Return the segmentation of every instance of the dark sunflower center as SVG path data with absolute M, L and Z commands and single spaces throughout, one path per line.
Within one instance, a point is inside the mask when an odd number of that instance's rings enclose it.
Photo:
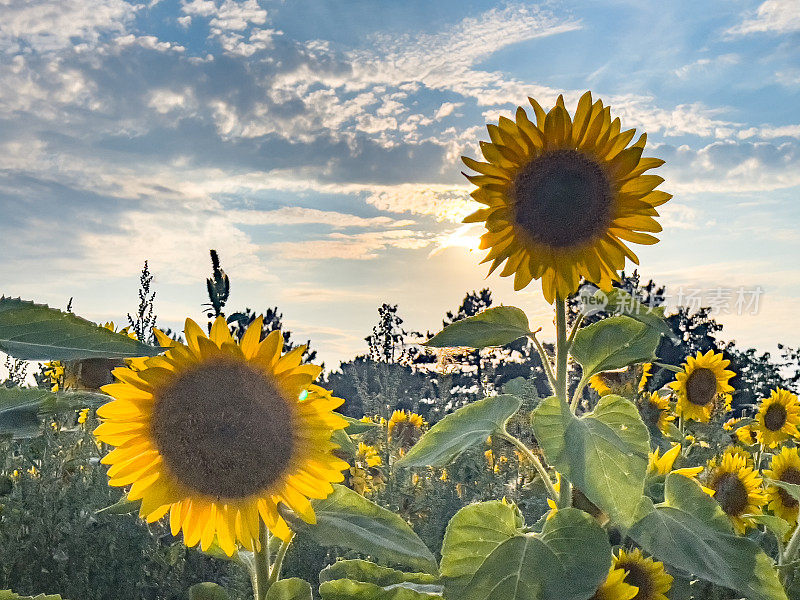
M 634 562 L 618 562 L 616 566 L 628 571 L 624 581 L 629 584 L 639 588 L 638 594 L 630 600 L 650 600 L 654 597 L 655 585 L 651 574 L 639 564 Z
M 574 246 L 590 240 L 601 234 L 608 228 L 611 218 L 613 194 L 608 176 L 599 164 L 579 151 L 566 149 L 550 152 L 530 162 L 518 172 L 511 187 L 511 196 L 514 200 L 515 220 L 534 240 L 547 246 L 559 248 Z
M 217 498 L 243 498 L 262 491 L 281 478 L 291 460 L 294 447 L 293 432 L 293 416 L 289 402 L 271 378 L 241 362 L 220 359 L 214 362 L 205 363 L 179 375 L 174 381 L 156 392 L 151 431 L 158 449 L 171 473 L 183 484 L 195 491 Z
M 747 508 L 749 496 L 746 487 L 735 473 L 724 473 L 717 481 L 715 486 L 713 486 L 716 491 L 714 497 L 720 504 L 725 513 L 732 516 L 737 516 L 743 514 Z
M 779 477 L 780 481 L 800 485 L 800 470 L 793 467 L 787 467 Z M 779 487 L 778 492 L 784 506 L 788 508 L 796 508 L 800 503 L 787 492 L 783 489 Z
M 785 425 L 787 417 L 787 413 L 786 409 L 783 405 L 775 403 L 770 405 L 767 409 L 764 415 L 764 426 L 771 431 L 778 431 Z
M 687 399 L 692 403 L 699 406 L 704 406 L 710 403 L 715 397 L 717 384 L 715 375 L 713 371 L 707 368 L 698 368 L 689 375 L 686 384 Z

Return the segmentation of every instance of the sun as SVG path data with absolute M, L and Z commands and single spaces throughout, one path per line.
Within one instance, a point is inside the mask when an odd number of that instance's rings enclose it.
M 332 411 L 344 402 L 313 383 L 322 367 L 301 364 L 304 346 L 282 355 L 283 337 L 277 330 L 261 340 L 263 321 L 259 316 L 249 327 L 238 344 L 232 337 L 224 318 L 217 317 L 208 337 L 192 319 L 185 320 L 185 346 L 156 331 L 159 343 L 169 349 L 161 356 L 139 360 L 114 370 L 116 381 L 102 389 L 116 399 L 96 411 L 103 422 L 94 432 L 99 441 L 117 447 L 104 457 L 111 486 L 130 486 L 128 500 L 141 500 L 140 516 L 152 523 L 168 514 L 173 535 L 183 530 L 185 545 L 208 549 L 214 541 L 230 556 L 238 544 L 249 550 L 259 549 L 261 521 L 275 535 L 286 540 L 293 534 L 277 509 L 282 502 L 308 523 L 316 520 L 309 498 L 326 498 L 333 490 L 331 483 L 344 481 L 342 471 L 350 466 L 332 454 L 338 446 L 331 441 L 332 431 L 346 427 L 346 420 Z
M 774 447 L 792 437 L 800 436 L 797 427 L 800 422 L 800 403 L 797 396 L 787 390 L 778 388 L 772 391 L 769 398 L 761 400 L 754 427 L 758 442 L 762 443 L 769 447 Z
M 669 385 L 676 392 L 678 399 L 676 406 L 676 411 L 682 418 L 695 420 L 701 422 L 709 422 L 714 406 L 714 402 L 720 394 L 729 394 L 735 390 L 728 382 L 731 378 L 735 376 L 735 372 L 725 369 L 731 362 L 723 358 L 722 354 L 710 350 L 706 353 L 698 352 L 696 357 L 688 357 L 683 366 L 683 371 L 676 374 L 676 380 Z
M 663 164 L 664 160 L 643 157 L 646 133 L 631 145 L 636 130 L 622 130 L 619 117 L 612 120 L 610 110 L 587 92 L 580 98 L 573 119 L 566 110 L 563 97 L 559 96 L 555 106 L 548 113 L 534 100 L 529 98 L 536 117 L 535 125 L 522 107 L 517 108 L 515 121 L 501 116 L 498 125 L 487 125 L 491 142 L 480 142 L 485 163 L 462 156 L 465 165 L 479 174 L 466 176 L 477 188 L 470 196 L 485 206 L 464 219 L 464 223 L 484 223 L 487 231 L 481 238 L 480 250 L 490 250 L 482 262 L 491 262 L 490 273 L 506 262 L 500 276 L 514 276 L 514 288 L 519 291 L 535 279 L 541 279 L 544 297 L 550 304 L 557 298 L 564 299 L 576 291 L 582 277 L 608 290 L 627 260 L 639 262 L 627 243 L 654 244 L 659 240 L 651 234 L 661 231 L 656 207 L 668 201 L 672 195 L 654 188 L 664 181 L 660 176 L 644 173 Z

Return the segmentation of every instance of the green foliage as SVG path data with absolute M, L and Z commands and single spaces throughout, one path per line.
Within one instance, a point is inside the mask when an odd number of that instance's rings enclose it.
M 531 419 L 533 429 L 548 461 L 584 493 L 588 499 L 618 523 L 626 527 L 632 525 L 643 491 L 649 448 L 649 433 L 634 404 L 620 396 L 608 395 L 600 399 L 594 411 L 580 417 L 571 414 L 565 404 L 554 397 L 546 398 L 533 413 Z
M 443 347 L 461 347 L 480 348 L 496 346 L 503 346 L 531 333 L 527 317 L 523 311 L 514 307 L 502 306 L 488 309 L 475 316 L 460 320 L 446 327 L 440 332 L 425 343 L 426 346 L 438 348 Z
M 298 519 L 294 523 L 296 530 L 323 546 L 338 546 L 364 553 L 390 564 L 397 564 L 432 573 L 437 571 L 435 559 L 423 542 L 400 516 L 372 502 L 346 487 L 334 485 L 334 492 L 328 498 L 313 502 L 317 522 L 313 525 L 306 524 Z
M 110 397 L 105 394 L 86 391 L 74 391 L 52 392 L 44 389 L 15 387 L 7 388 L 0 385 L 0 434 L 10 434 L 17 438 L 34 436 L 40 432 L 41 418 L 47 415 L 51 415 L 89 407 L 93 408 L 101 405 L 109 401 Z
M 115 333 L 70 313 L 19 299 L 0 297 L 0 350 L 12 356 L 27 360 L 70 360 L 94 358 L 120 358 L 155 355 L 161 352 L 161 348 L 144 344 L 123 334 Z
M 0 600 L 62 600 L 61 595 L 49 595 L 41 594 L 34 596 L 22 596 L 17 594 L 10 590 L 0 590 Z
M 513 508 L 498 502 L 462 509 L 448 529 L 443 548 L 442 572 L 445 577 L 445 597 L 449 599 L 484 600 L 499 598 L 510 600 L 585 600 L 606 577 L 611 561 L 611 550 L 606 533 L 590 516 L 580 510 L 569 508 L 560 510 L 545 522 L 541 534 L 525 533 L 519 514 Z
M 583 378 L 587 379 L 597 373 L 622 368 L 634 364 L 649 362 L 656 359 L 655 351 L 660 341 L 660 333 L 648 325 L 629 316 L 616 316 L 607 318 L 582 328 L 577 332 L 571 351 L 573 358 L 578 361 L 583 369 Z
M 289 578 L 277 581 L 270 587 L 265 600 L 312 600 L 312 590 L 309 583 L 299 578 Z
M 436 577 L 425 573 L 408 573 L 380 566 L 370 562 L 361 560 L 346 560 L 337 562 L 320 572 L 320 592 L 324 600 L 354 599 L 373 600 L 420 600 L 440 595 L 442 588 Z
M 606 300 L 605 311 L 612 313 L 623 314 L 641 322 L 661 334 L 669 338 L 674 342 L 679 342 L 678 337 L 665 320 L 665 306 L 650 306 L 646 305 L 622 288 L 613 288 L 608 292 L 598 290 L 595 294 L 596 298 Z
M 734 535 L 729 520 L 716 501 L 705 494 L 697 483 L 679 474 L 670 474 L 666 480 L 664 503 L 653 507 L 645 501 L 642 506 L 643 517 L 628 530 L 628 535 L 659 560 L 715 584 L 735 590 L 750 600 L 788 600 L 779 581 L 772 561 L 753 540 Z
M 486 398 L 463 407 L 452 413 L 434 425 L 397 464 L 406 467 L 432 466 L 439 467 L 449 464 L 468 448 L 484 441 L 493 433 L 503 430 L 506 422 L 521 407 L 521 402 L 518 398 L 508 395 L 500 395 Z

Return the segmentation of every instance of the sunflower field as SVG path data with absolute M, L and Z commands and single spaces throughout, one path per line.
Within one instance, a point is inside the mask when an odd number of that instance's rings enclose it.
M 486 226 L 480 242 L 490 271 L 513 279 L 515 290 L 536 286 L 552 309 L 553 331 L 533 330 L 522 309 L 492 305 L 489 291 L 473 292 L 435 335 L 407 335 L 395 307 L 383 304 L 366 355 L 325 372 L 308 344 L 294 344 L 277 310 L 226 312 L 230 281 L 213 250 L 207 324 L 188 319 L 180 332 L 155 328 L 149 272 L 143 269 L 140 310 L 127 326 L 102 325 L 28 299 L 0 297 L 0 344 L 9 374 L 0 393 L 0 598 L 254 600 L 800 600 L 800 401 L 795 393 L 800 374 L 797 352 L 787 348 L 784 363 L 716 343 L 717 325 L 706 312 L 667 314 L 655 287 L 623 272 L 628 261 L 638 264 L 633 244 L 657 244 L 659 207 L 671 199 L 654 171 L 665 161 L 646 155 L 646 135 L 624 128 L 609 108 L 586 92 L 571 113 L 561 97 L 548 111 L 535 101 L 489 127 L 481 159 L 463 157 L 477 210 L 464 220 Z

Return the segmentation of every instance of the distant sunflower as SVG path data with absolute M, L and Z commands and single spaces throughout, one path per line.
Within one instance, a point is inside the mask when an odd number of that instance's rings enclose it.
M 423 428 L 425 424 L 424 419 L 419 415 L 415 413 L 401 410 L 395 410 L 388 421 L 388 439 L 393 442 L 399 445 L 401 452 L 405 451 L 415 444 L 421 436 Z
M 276 506 L 282 502 L 309 523 L 316 520 L 309 498 L 326 498 L 333 490 L 331 483 L 342 481 L 347 464 L 333 455 L 332 431 L 346 427 L 346 421 L 332 411 L 344 401 L 312 383 L 322 370 L 316 365 L 301 365 L 303 346 L 282 355 L 283 337 L 277 330 L 260 342 L 263 320 L 259 316 L 236 344 L 223 317 L 218 317 L 208 336 L 190 318 L 185 321 L 186 346 L 156 331 L 159 343 L 168 348 L 165 354 L 115 369 L 116 382 L 102 388 L 116 399 L 96 411 L 103 422 L 95 431 L 98 440 L 117 447 L 101 460 L 109 466 L 110 486 L 131 486 L 127 499 L 142 500 L 139 516 L 152 523 L 169 513 L 173 536 L 183 530 L 185 545 L 208 549 L 214 540 L 231 556 L 238 543 L 250 550 L 260 548 L 260 519 L 275 536 L 287 540 L 292 534 Z
M 800 456 L 797 448 L 791 448 L 783 447 L 778 455 L 773 455 L 770 470 L 765 470 L 764 474 L 767 478 L 793 484 L 800 485 Z M 773 513 L 793 524 L 797 523 L 799 502 L 782 488 L 771 484 L 767 488 L 768 507 Z
M 621 548 L 618 555 L 614 557 L 614 568 L 626 571 L 625 582 L 638 588 L 638 592 L 630 600 L 668 600 L 666 595 L 671 588 L 673 577 L 666 572 L 663 563 L 655 561 L 650 557 L 644 557 L 641 551 L 637 548 L 627 552 Z
M 645 423 L 658 429 L 665 434 L 669 432 L 669 424 L 676 419 L 674 414 L 673 414 L 669 398 L 663 397 L 657 392 L 652 392 L 642 397 L 640 403 L 640 412 Z
M 564 299 L 576 290 L 582 277 L 608 290 L 624 266 L 626 258 L 638 263 L 638 258 L 625 243 L 654 244 L 659 240 L 651 234 L 662 230 L 653 217 L 659 216 L 656 207 L 668 201 L 672 195 L 654 188 L 664 181 L 662 177 L 643 173 L 664 164 L 662 159 L 642 157 L 646 133 L 630 146 L 636 130 L 621 131 L 620 119 L 611 119 L 610 110 L 600 100 L 593 102 L 590 91 L 580 98 L 573 120 L 566 109 L 562 95 L 547 114 L 535 100 L 528 98 L 536 116 L 536 124 L 530 121 L 523 107 L 517 108 L 515 121 L 500 116 L 499 126 L 487 125 L 491 142 L 481 142 L 482 152 L 488 163 L 462 157 L 465 164 L 480 175 L 466 177 L 479 188 L 470 195 L 486 206 L 464 219 L 466 223 L 484 223 L 488 231 L 481 238 L 480 248 L 490 250 L 482 262 L 491 262 L 490 273 L 506 260 L 501 276 L 514 275 L 514 288 L 520 290 L 533 280 L 541 278 L 544 297 L 551 304 L 556 297 Z
M 769 447 L 773 447 L 791 437 L 800 436 L 797 426 L 800 422 L 800 403 L 797 396 L 787 390 L 778 388 L 772 391 L 769 398 L 761 399 L 760 408 L 755 418 L 757 422 L 755 428 L 758 441 Z
M 692 467 L 686 467 L 674 470 L 673 469 L 674 464 L 681 451 L 681 444 L 673 444 L 672 448 L 660 456 L 660 449 L 657 449 L 649 454 L 648 473 L 656 475 L 667 475 L 673 472 L 681 474 L 690 477 L 694 477 L 704 470 L 702 466 Z
M 742 517 L 747 514 L 760 514 L 766 499 L 761 490 L 763 480 L 740 452 L 730 452 L 726 451 L 719 461 L 715 460 L 709 464 L 711 471 L 706 485 L 715 492 L 714 497 L 731 520 L 736 531 L 743 534 L 751 524 Z
M 742 417 L 728 419 L 723 425 L 724 430 L 732 432 L 741 443 L 747 446 L 755 445 L 758 441 L 757 431 L 753 427 L 753 422 L 745 425 L 738 425 L 742 421 Z
M 727 383 L 736 373 L 725 369 L 731 361 L 723 359 L 723 355 L 710 350 L 705 354 L 698 352 L 696 357 L 688 357 L 683 366 L 683 371 L 676 374 L 676 380 L 669 385 L 676 391 L 678 398 L 676 409 L 683 419 L 691 419 L 701 422 L 709 422 L 715 400 L 719 394 L 728 394 L 735 390 Z
M 625 570 L 616 568 L 612 565 L 606 579 L 598 588 L 595 593 L 589 600 L 633 600 L 638 595 L 638 588 L 630 584 L 625 581 L 627 574 Z

